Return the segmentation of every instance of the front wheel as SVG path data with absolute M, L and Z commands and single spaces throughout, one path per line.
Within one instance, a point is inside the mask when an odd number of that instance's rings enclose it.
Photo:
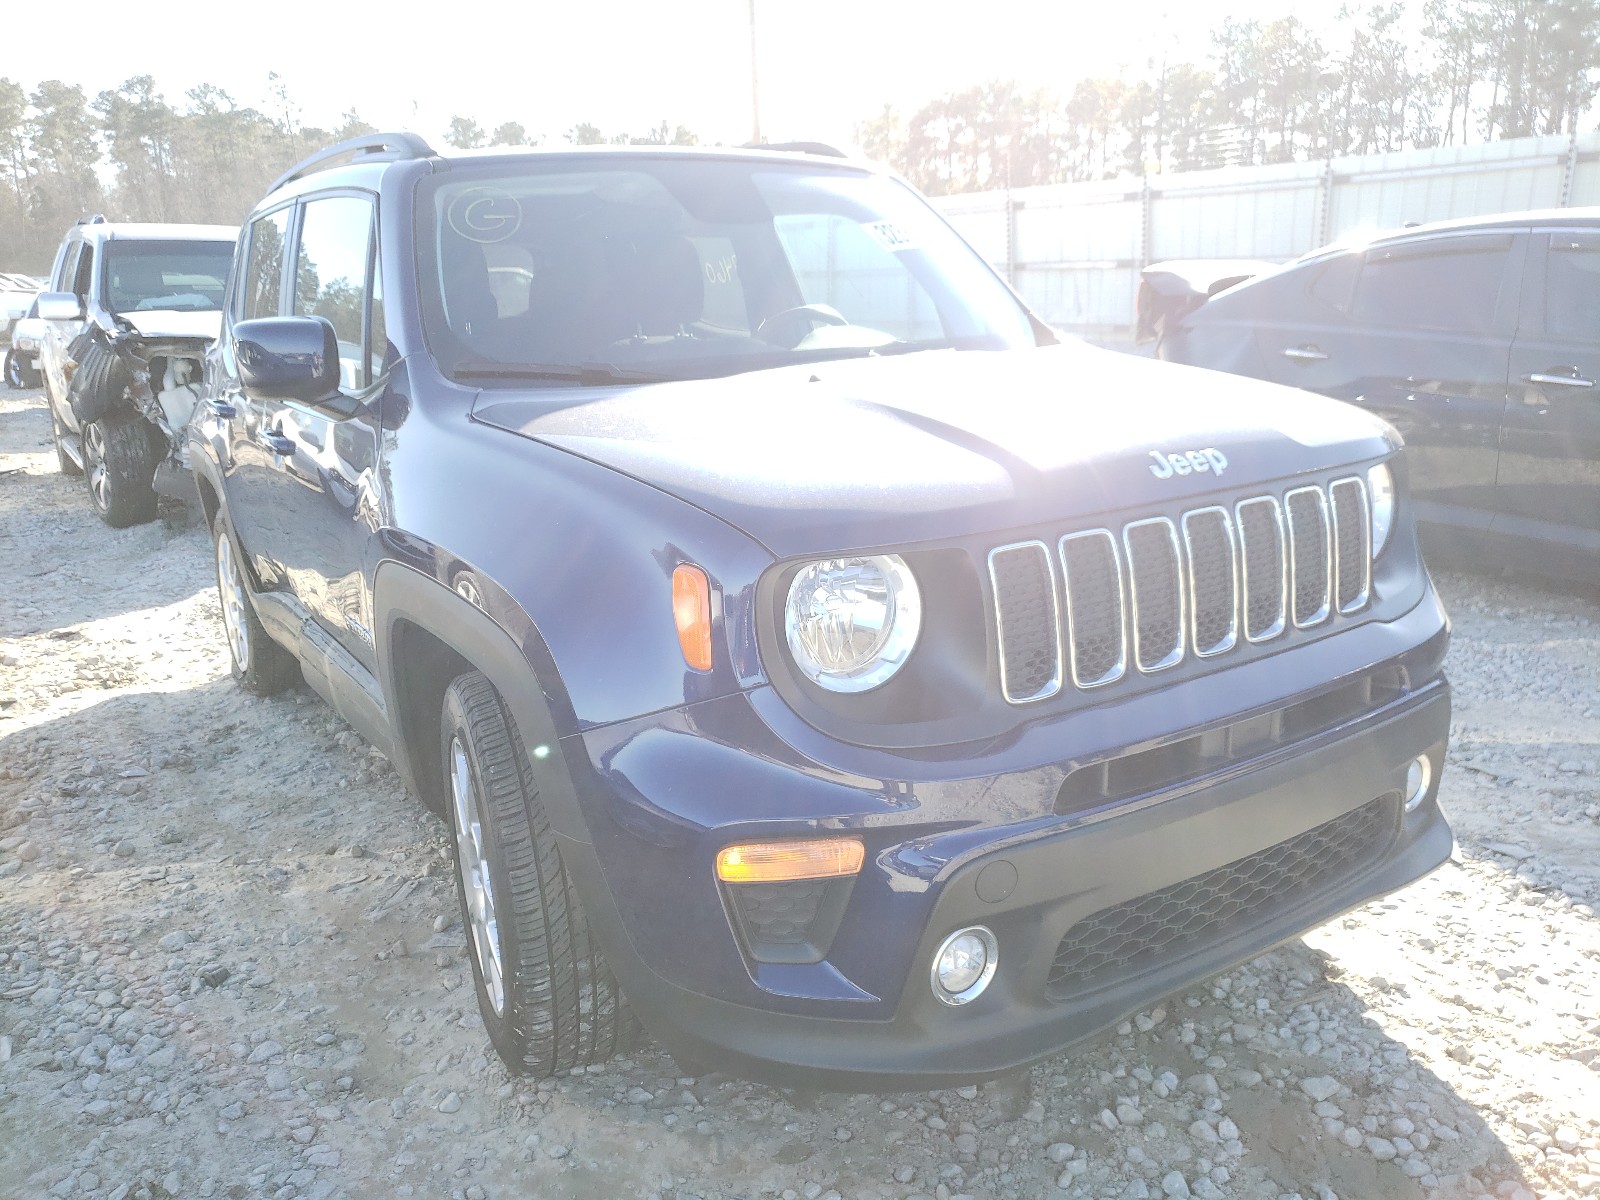
M 113 415 L 85 423 L 82 427 L 84 470 L 91 503 L 102 520 L 113 527 L 121 528 L 153 520 L 157 513 L 157 497 L 153 487 L 155 456 L 151 443 L 149 426 L 140 419 Z
M 638 1026 L 590 932 L 544 810 L 537 781 L 519 735 L 492 684 L 478 671 L 459 676 L 445 692 L 441 724 L 441 754 L 456 849 L 458 891 L 483 1021 L 498 1053 L 513 1072 L 548 1075 L 610 1058 L 633 1042 Z
M 230 652 L 232 676 L 246 692 L 264 696 L 280 692 L 295 681 L 298 666 L 295 657 L 269 637 L 255 612 L 234 539 L 225 519 L 219 514 L 213 525 L 214 549 L 223 625 Z
M 14 348 L 7 351 L 4 361 L 4 375 L 7 386 L 16 391 L 31 386 L 27 381 L 28 371 L 23 361 L 23 355 Z

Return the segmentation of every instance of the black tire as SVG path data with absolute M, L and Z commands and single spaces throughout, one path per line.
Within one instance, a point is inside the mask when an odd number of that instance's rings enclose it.
M 157 514 L 157 497 L 152 484 L 157 458 L 152 442 L 150 426 L 141 419 L 120 414 L 111 414 L 99 420 L 84 423 L 81 428 L 85 480 L 91 503 L 102 520 L 112 527 L 121 528 L 153 520 Z
M 4 361 L 4 375 L 7 386 L 14 390 L 20 390 L 30 385 L 25 382 L 25 369 L 22 356 L 15 348 L 7 350 Z
M 458 677 L 445 692 L 441 723 L 441 763 L 455 841 L 457 889 L 482 1017 L 496 1051 L 514 1073 L 544 1076 L 607 1060 L 636 1042 L 639 1027 L 589 929 L 541 802 L 538 782 L 515 725 L 490 682 L 476 671 Z M 475 873 L 487 879 L 494 925 L 487 935 L 470 899 Z M 465 831 L 458 772 L 462 772 L 476 812 L 477 838 Z M 498 1004 L 486 975 L 485 961 L 497 954 L 500 979 Z
M 50 409 L 50 417 L 52 429 L 52 440 L 57 455 L 59 468 L 64 477 L 77 478 L 83 475 L 83 468 L 66 452 L 62 441 L 64 432 L 53 408 L 47 398 L 47 405 Z
M 75 338 L 69 349 L 69 355 L 78 363 L 68 386 L 68 402 L 81 425 L 104 418 L 119 404 L 131 380 L 131 375 L 121 358 L 87 332 Z
M 255 612 L 249 579 L 237 541 L 225 517 L 219 513 L 212 526 L 215 564 L 225 637 L 229 650 L 232 676 L 243 690 L 259 696 L 273 695 L 294 684 L 299 677 L 298 660 L 268 635 Z

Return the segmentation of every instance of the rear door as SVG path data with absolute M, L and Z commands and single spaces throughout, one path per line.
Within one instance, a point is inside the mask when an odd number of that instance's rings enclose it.
M 1329 260 L 1309 286 L 1305 304 L 1264 316 L 1257 328 L 1258 347 L 1270 378 L 1359 404 L 1395 424 L 1406 441 L 1411 490 L 1419 519 L 1467 530 L 1488 531 L 1494 518 L 1501 418 L 1507 402 L 1507 376 L 1523 261 L 1529 236 L 1524 230 L 1436 234 L 1382 244 Z
M 1524 317 L 1511 354 L 1511 395 L 1504 421 L 1498 485 L 1500 509 L 1496 530 L 1526 541 L 1530 550 L 1542 550 L 1564 556 L 1583 554 L 1600 570 L 1600 232 L 1592 228 L 1540 232 L 1535 238 L 1524 296 Z

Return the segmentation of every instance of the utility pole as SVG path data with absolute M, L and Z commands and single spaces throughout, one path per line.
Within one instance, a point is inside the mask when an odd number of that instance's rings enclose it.
M 762 141 L 759 112 L 759 97 L 757 63 L 757 47 L 755 13 L 755 0 L 749 0 L 750 53 L 752 120 L 752 142 L 758 144 Z

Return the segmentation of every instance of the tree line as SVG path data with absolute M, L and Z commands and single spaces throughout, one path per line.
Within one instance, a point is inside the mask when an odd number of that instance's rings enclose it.
M 1600 88 L 1600 0 L 1421 0 L 1387 0 L 1367 7 L 1343 6 L 1327 43 L 1295 15 L 1264 22 L 1227 19 L 1212 33 L 1207 54 L 1195 60 L 1153 56 L 1133 75 L 1081 79 L 1065 94 L 1000 80 L 935 98 L 908 115 L 889 106 L 857 127 L 857 140 L 868 156 L 893 165 L 926 192 L 940 194 L 1223 166 L 1277 163 L 1573 131 L 1595 118 L 1591 110 Z
M 179 104 L 167 102 L 150 75 L 140 75 L 90 98 L 80 86 L 47 80 L 31 92 L 13 80 L 0 77 L 0 269 L 46 273 L 66 229 L 82 215 L 100 213 L 112 220 L 235 224 L 241 221 L 279 174 L 309 154 L 332 143 L 376 130 L 351 108 L 333 128 L 308 127 L 280 79 L 269 75 L 268 102 L 260 108 L 242 105 L 223 89 L 206 84 L 187 91 Z M 456 148 L 532 144 L 540 140 L 515 121 L 502 123 L 487 133 L 471 118 L 454 117 L 442 140 Z M 574 144 L 607 143 L 694 144 L 693 132 L 664 122 L 642 134 L 607 135 L 591 123 L 576 125 L 563 138 Z
M 1381 0 L 1364 9 L 1345 5 L 1327 44 L 1295 15 L 1265 22 L 1225 19 L 1197 60 L 1152 56 L 1137 73 L 1080 79 L 1064 94 L 998 80 L 936 98 L 907 115 L 889 106 L 857 127 L 857 141 L 868 156 L 892 165 L 926 191 L 937 194 L 1239 164 L 1274 163 L 1575 130 L 1589 121 L 1600 84 L 1600 0 Z M 315 149 L 373 129 L 352 107 L 332 129 L 307 126 L 282 80 L 271 74 L 263 106 L 244 106 L 222 88 L 202 84 L 171 104 L 145 74 L 90 98 L 79 86 L 52 79 L 32 90 L 0 77 L 0 268 L 45 271 L 66 227 L 83 214 L 103 212 L 111 219 L 236 223 L 282 171 Z M 454 147 L 539 144 L 546 139 L 513 119 L 486 128 L 471 116 L 453 116 L 442 140 Z M 691 130 L 665 121 L 641 134 L 607 133 L 587 122 L 568 129 L 558 139 L 573 144 L 695 144 Z

